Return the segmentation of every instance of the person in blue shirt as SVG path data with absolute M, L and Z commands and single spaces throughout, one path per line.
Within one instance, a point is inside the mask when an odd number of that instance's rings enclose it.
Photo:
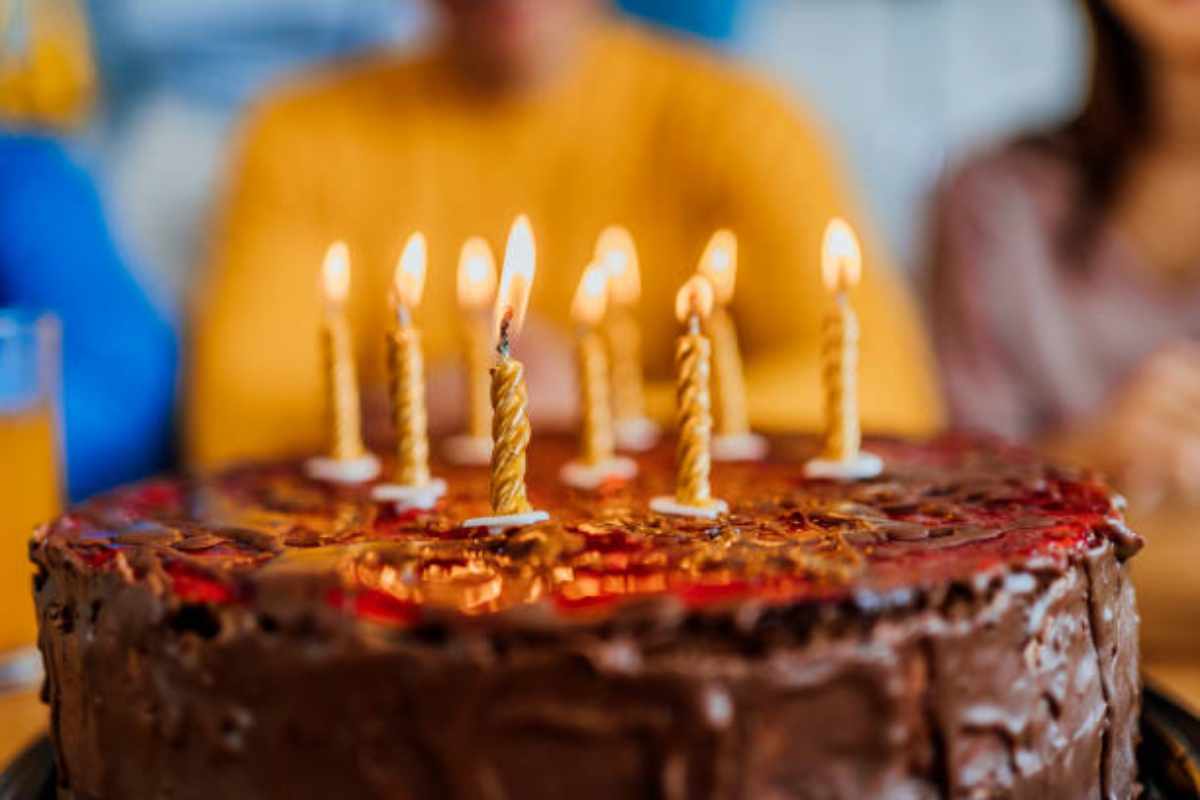
M 178 341 L 170 324 L 155 308 L 123 262 L 106 223 L 100 201 L 91 180 L 56 141 L 37 134 L 0 132 L 0 305 L 52 311 L 62 323 L 63 394 L 68 486 L 73 501 L 120 483 L 143 477 L 170 464 Z

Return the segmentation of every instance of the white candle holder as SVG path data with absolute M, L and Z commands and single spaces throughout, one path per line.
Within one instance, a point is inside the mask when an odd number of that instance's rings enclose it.
M 852 458 L 844 460 L 818 459 L 811 460 L 805 464 L 804 471 L 807 478 L 814 479 L 820 479 L 850 481 L 870 479 L 878 476 L 883 472 L 884 462 L 877 456 L 865 452 L 861 452 Z
M 649 450 L 658 442 L 661 432 L 660 426 L 649 418 L 641 417 L 635 418 L 622 419 L 614 421 L 614 439 L 618 449 L 630 452 L 643 452 Z
M 443 451 L 447 460 L 457 465 L 476 466 L 485 466 L 490 464 L 493 443 L 490 437 L 479 437 L 466 434 L 459 434 L 446 439 L 443 444 Z
M 711 456 L 714 460 L 723 462 L 756 461 L 762 460 L 767 454 L 769 447 L 767 439 L 761 435 L 751 432 L 746 433 L 715 435 L 711 441 Z
M 651 510 L 659 514 L 708 519 L 715 519 L 728 511 L 728 505 L 724 500 L 712 499 L 707 506 L 693 506 L 680 503 L 672 496 L 660 496 L 652 499 L 650 503 Z
M 549 520 L 550 516 L 548 512 L 537 510 L 527 512 L 505 515 L 498 515 L 466 519 L 461 526 L 467 528 L 486 527 L 491 535 L 497 535 L 506 530 L 525 527 Z
M 610 479 L 630 480 L 637 475 L 638 469 L 636 462 L 631 459 L 623 457 L 614 457 L 595 464 L 588 464 L 578 461 L 570 461 L 561 468 L 560 475 L 562 482 L 576 489 L 588 491 L 594 490 Z
M 310 458 L 305 464 L 305 471 L 310 478 L 332 483 L 352 485 L 368 482 L 375 479 L 380 474 L 380 463 L 378 458 L 370 453 L 354 459 L 337 459 L 323 456 Z
M 381 484 L 372 489 L 372 498 L 379 502 L 392 502 L 397 512 L 402 513 L 411 510 L 427 510 L 433 508 L 446 491 L 447 486 L 445 480 L 438 478 L 433 478 L 423 485 Z

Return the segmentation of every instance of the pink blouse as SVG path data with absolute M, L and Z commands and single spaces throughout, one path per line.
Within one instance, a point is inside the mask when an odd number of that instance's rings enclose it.
M 1172 342 L 1200 337 L 1200 283 L 1184 287 L 1166 285 L 1138 266 L 1138 257 L 1112 226 L 1101 226 L 1085 261 L 1068 265 L 1059 253 L 1062 231 L 1071 221 L 1079 174 L 1073 163 L 1031 146 L 1013 146 L 968 164 L 942 186 L 936 200 L 931 258 L 931 311 L 934 336 L 952 420 L 957 426 L 1026 439 L 1060 428 L 1093 412 L 1149 354 Z

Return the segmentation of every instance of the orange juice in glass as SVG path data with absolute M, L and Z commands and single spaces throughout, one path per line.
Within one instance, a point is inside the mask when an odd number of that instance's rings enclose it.
M 58 403 L 59 332 L 56 318 L 23 311 L 0 309 L 0 660 L 24 651 L 37 640 L 32 591 L 33 569 L 28 559 L 28 542 L 34 527 L 58 514 L 62 500 Z

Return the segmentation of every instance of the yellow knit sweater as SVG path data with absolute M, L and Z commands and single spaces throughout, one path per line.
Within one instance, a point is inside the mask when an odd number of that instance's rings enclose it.
M 822 229 L 833 214 L 857 219 L 843 182 L 818 131 L 775 92 L 708 56 L 628 28 L 608 24 L 592 34 L 569 73 L 534 96 L 501 100 L 473 95 L 439 55 L 409 61 L 383 56 L 310 78 L 263 103 L 248 123 L 198 308 L 189 379 L 188 439 L 191 461 L 207 466 L 235 459 L 315 450 L 321 445 L 322 396 L 316 335 L 321 308 L 316 284 L 325 247 L 336 238 L 346 239 L 353 253 L 352 315 L 363 382 L 369 387 L 382 381 L 387 286 L 405 235 L 419 228 L 431 244 L 425 300 L 417 316 L 431 365 L 454 356 L 458 343 L 455 279 L 458 248 L 468 235 L 484 235 L 500 255 L 508 225 L 522 211 L 531 215 L 540 253 L 531 310 L 569 335 L 570 299 L 601 228 L 617 222 L 631 229 L 639 248 L 645 290 L 639 310 L 648 378 L 668 387 L 675 335 L 672 295 L 692 271 L 711 231 L 725 225 L 740 236 L 740 274 L 733 308 L 746 358 L 752 419 L 761 429 L 814 428 L 820 424 L 819 331 L 829 300 L 818 279 Z M 865 278 L 853 297 L 862 319 L 862 410 L 866 428 L 921 433 L 936 427 L 941 416 L 927 349 L 913 304 L 879 248 L 865 235 Z M 669 416 L 670 393 L 652 391 L 652 410 Z

